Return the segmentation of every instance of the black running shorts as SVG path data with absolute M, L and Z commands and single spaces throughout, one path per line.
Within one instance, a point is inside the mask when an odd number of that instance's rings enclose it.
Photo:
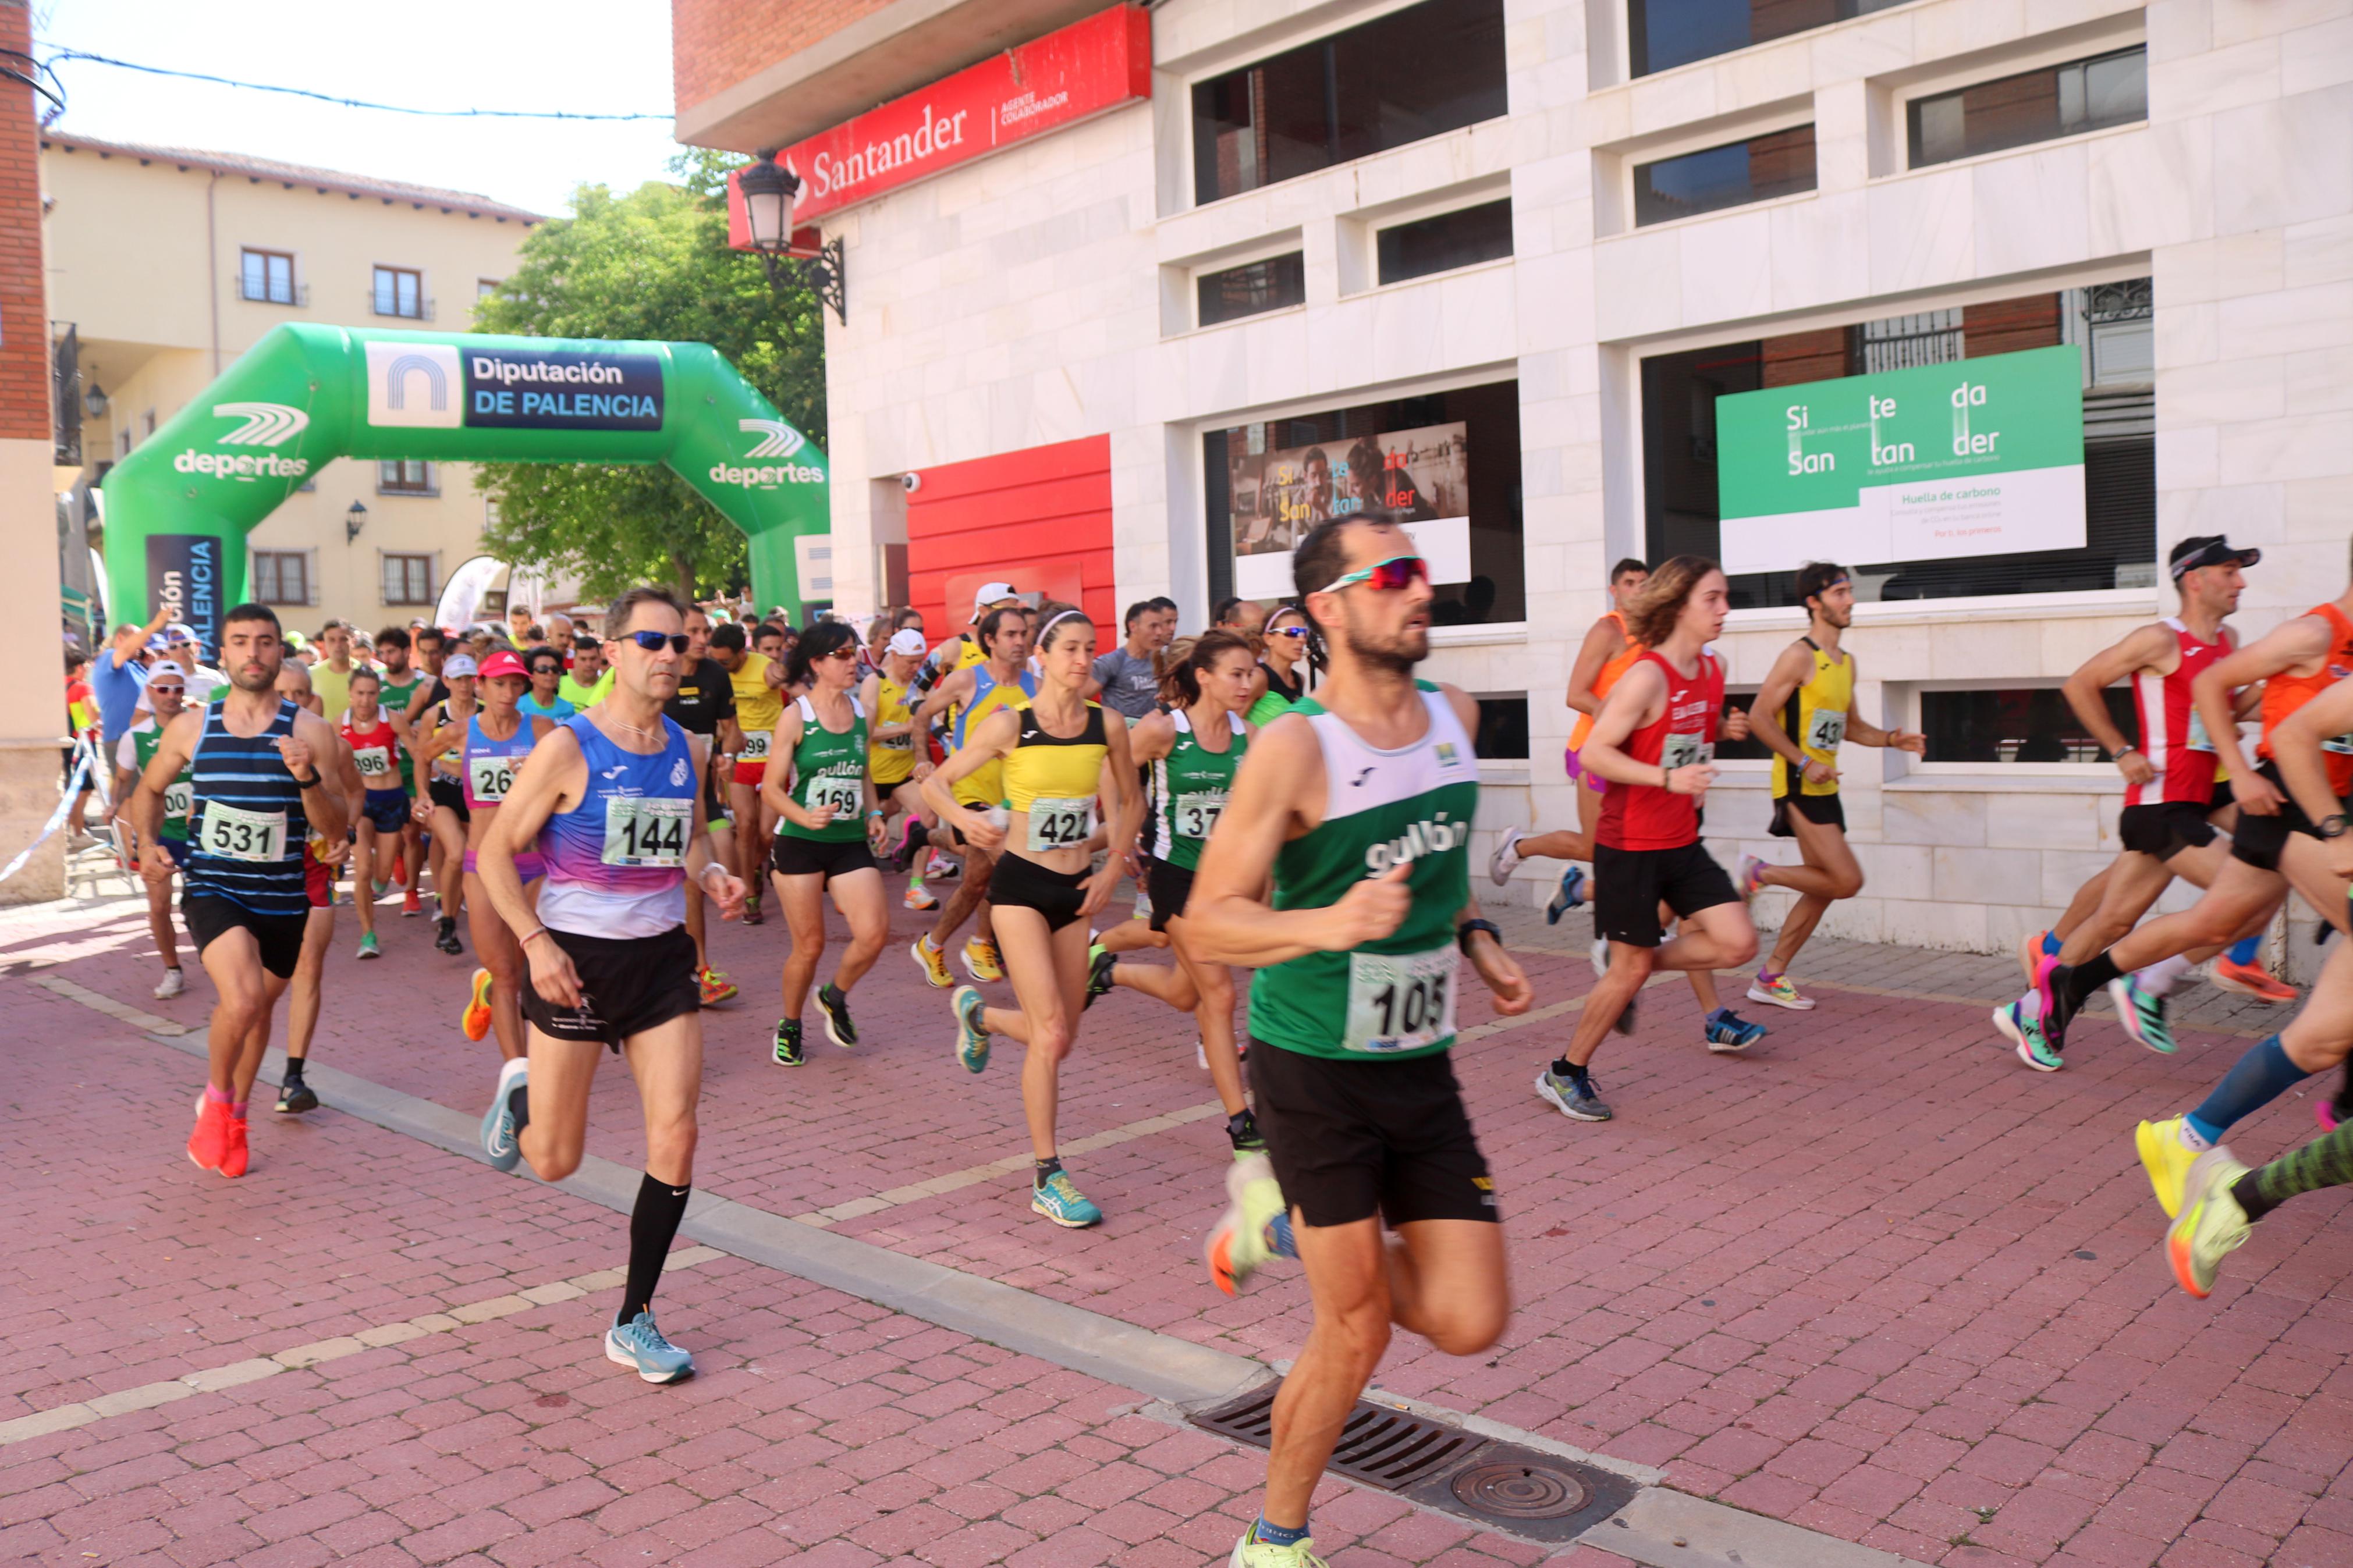
M 1151 909 L 1149 930 L 1165 932 L 1168 920 L 1185 915 L 1196 872 L 1164 860 L 1155 859 L 1149 862 L 1147 887 Z
M 1083 869 L 1069 873 L 1054 872 L 1015 852 L 1001 854 L 994 865 L 987 898 L 996 910 L 1016 907 L 1031 909 L 1044 916 L 1050 931 L 1058 931 L 1078 920 L 1086 896 L 1085 885 L 1090 874 Z
M 541 997 L 526 973 L 520 997 L 525 1019 L 541 1032 L 554 1038 L 607 1044 L 617 1052 L 624 1040 L 701 1008 L 695 945 L 681 925 L 649 939 L 603 939 L 550 928 L 549 935 L 571 959 L 582 990 L 583 1005 L 578 1010 L 562 1007 Z
M 769 868 L 781 876 L 818 875 L 827 882 L 833 879 L 860 869 L 880 869 L 866 839 L 834 841 L 811 839 L 780 833 L 773 839 Z
M 241 928 L 251 931 L 259 948 L 261 963 L 268 973 L 281 979 L 291 979 L 299 961 L 308 920 L 307 915 L 260 915 L 228 899 L 212 894 L 183 895 L 182 913 L 200 958 L 212 942 L 231 929 Z
M 470 810 L 466 804 L 461 785 L 457 780 L 445 777 L 437 773 L 428 773 L 428 794 L 433 805 L 450 807 L 462 826 L 470 822 Z
M 1788 819 L 1792 811 L 1813 824 L 1836 827 L 1843 832 L 1846 826 L 1841 795 L 1834 793 L 1827 795 L 1802 795 L 1776 797 L 1768 830 L 1772 837 L 1794 838 L 1798 834 Z
M 1613 941 L 1645 948 L 1657 948 L 1664 937 L 1658 906 L 1663 901 L 1681 919 L 1710 908 L 1740 900 L 1728 875 L 1698 841 L 1682 847 L 1658 850 L 1625 850 L 1597 843 L 1592 856 L 1596 886 L 1593 897 L 1595 931 Z
M 2218 830 L 2206 819 L 2213 807 L 2189 801 L 2154 803 L 2123 808 L 2119 816 L 2118 837 L 2125 849 L 2166 861 L 2187 849 L 2204 847 L 2218 837 Z
M 1310 1226 L 1337 1226 L 1379 1216 L 1391 1227 L 1423 1219 L 1498 1221 L 1493 1182 L 1470 1123 L 1447 1051 L 1400 1059 L 1339 1060 L 1305 1055 L 1261 1041 L 1246 1057 L 1258 1120 L 1268 1139 L 1268 1152 L 1285 1197 Z
M 2232 831 L 2233 858 L 2262 870 L 2275 871 L 2290 834 L 2299 833 L 2316 837 L 2312 822 L 2290 795 L 2273 762 L 2265 761 L 2258 769 L 2259 774 L 2278 788 L 2283 798 L 2276 815 L 2262 816 L 2240 810 Z

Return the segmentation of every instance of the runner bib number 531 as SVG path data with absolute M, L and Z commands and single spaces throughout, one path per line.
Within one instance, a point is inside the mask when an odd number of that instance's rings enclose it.
M 1095 826 L 1093 796 L 1079 799 L 1040 797 L 1032 801 L 1028 809 L 1028 848 L 1035 852 L 1082 846 L 1092 834 Z
M 683 868 L 693 806 L 692 801 L 670 798 L 610 797 L 607 803 L 606 825 L 601 860 L 611 867 Z
M 274 862 L 285 859 L 286 836 L 285 812 L 257 813 L 243 811 L 214 800 L 206 805 L 200 830 L 200 849 L 210 856 L 250 862 Z
M 1421 1049 L 1451 1037 L 1455 1032 L 1455 978 L 1459 954 L 1451 944 L 1419 953 L 1398 954 L 1352 952 L 1343 1048 L 1370 1054 L 1392 1054 Z

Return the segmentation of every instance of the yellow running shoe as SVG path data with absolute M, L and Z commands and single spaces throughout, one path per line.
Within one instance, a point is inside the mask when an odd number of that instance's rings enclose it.
M 2158 1122 L 2138 1122 L 2134 1138 L 2139 1159 L 2149 1177 L 2158 1200 L 2169 1218 L 2181 1213 L 2184 1179 L 2199 1153 L 2182 1142 L 2184 1118 L 2179 1116 Z
M 1205 1258 L 1213 1282 L 1221 1292 L 1233 1297 L 1250 1274 L 1276 1253 L 1265 1235 L 1271 1222 L 1287 1211 L 1285 1202 L 1267 1155 L 1261 1151 L 1238 1154 L 1225 1173 L 1230 1205 L 1212 1230 L 1205 1245 Z
M 995 942 L 976 936 L 967 940 L 963 948 L 963 963 L 975 981 L 986 983 L 999 981 L 1004 978 L 1001 957 Z
M 1303 1538 L 1294 1545 L 1282 1546 L 1251 1540 L 1254 1525 L 1237 1544 L 1229 1561 L 1229 1568 L 1328 1568 L 1327 1561 L 1313 1553 L 1313 1537 Z
M 483 1039 L 491 1028 L 492 1018 L 490 998 L 492 978 L 487 968 L 478 968 L 473 973 L 470 1001 L 461 1016 L 461 1028 L 470 1040 L 478 1042 Z
M 2185 1182 L 2184 1209 L 2168 1231 L 2165 1244 L 2168 1259 L 2179 1284 L 2191 1296 L 2202 1300 L 2209 1296 L 2222 1258 L 2246 1241 L 2251 1225 L 2232 1189 L 2234 1183 L 2248 1173 L 2225 1146 L 2218 1146 L 2197 1157 Z
M 935 988 L 948 988 L 955 984 L 952 973 L 946 966 L 942 950 L 934 944 L 927 933 L 920 936 L 908 951 L 923 970 L 929 984 Z

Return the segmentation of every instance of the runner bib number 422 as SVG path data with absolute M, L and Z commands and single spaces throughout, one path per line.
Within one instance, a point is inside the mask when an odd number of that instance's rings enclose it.
M 215 800 L 207 804 L 201 826 L 199 848 L 213 857 L 253 862 L 275 862 L 285 858 L 287 815 L 283 812 L 256 813 L 239 810 Z
M 1035 852 L 1082 846 L 1094 831 L 1094 797 L 1079 799 L 1040 797 L 1032 801 L 1028 809 L 1028 848 Z
M 1454 1035 L 1458 950 L 1451 943 L 1425 952 L 1402 954 L 1352 952 L 1343 1047 L 1347 1050 L 1370 1054 L 1393 1054 L 1424 1048 Z
M 693 806 L 692 801 L 671 798 L 611 797 L 607 802 L 606 826 L 601 860 L 611 867 L 683 868 Z

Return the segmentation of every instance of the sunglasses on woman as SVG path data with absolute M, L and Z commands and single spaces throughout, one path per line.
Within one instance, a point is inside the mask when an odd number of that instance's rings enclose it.
M 1358 583 L 1368 583 L 1378 592 L 1393 592 L 1401 590 L 1417 581 L 1427 583 L 1429 579 L 1427 562 L 1417 554 L 1399 554 L 1381 561 L 1363 569 L 1345 574 L 1325 586 L 1321 592 L 1335 592 Z
M 1265 635 L 1295 639 L 1303 639 L 1307 635 L 1307 629 L 1303 626 L 1282 626 L 1271 629 Z
M 666 646 L 674 653 L 683 655 L 689 645 L 689 638 L 683 635 L 669 635 L 649 630 L 642 630 L 625 634 L 638 647 L 650 652 L 659 652 Z
M 845 645 L 817 657 L 822 660 L 843 660 L 856 658 L 858 649 L 852 645 Z

